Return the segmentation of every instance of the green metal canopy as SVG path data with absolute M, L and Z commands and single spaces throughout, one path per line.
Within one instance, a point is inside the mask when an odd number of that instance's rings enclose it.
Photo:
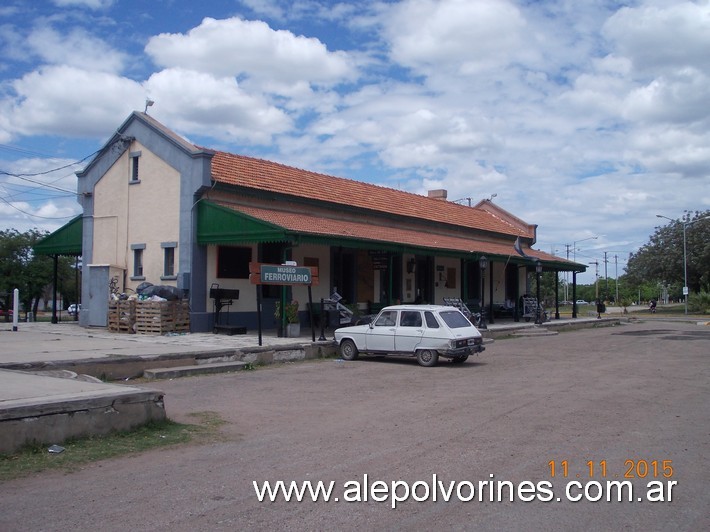
M 42 255 L 50 255 L 82 256 L 82 243 L 83 231 L 82 214 L 75 218 L 37 243 L 33 248 L 35 253 Z
M 240 212 L 206 201 L 201 201 L 197 207 L 197 243 L 202 244 L 242 244 L 247 243 L 288 240 L 286 229 L 277 225 L 257 219 Z

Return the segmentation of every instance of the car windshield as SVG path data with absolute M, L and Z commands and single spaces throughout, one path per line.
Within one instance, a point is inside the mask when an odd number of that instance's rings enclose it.
M 456 328 L 471 327 L 471 324 L 461 312 L 457 310 L 453 310 L 451 311 L 443 311 L 439 313 L 441 317 L 449 328 L 454 329 Z

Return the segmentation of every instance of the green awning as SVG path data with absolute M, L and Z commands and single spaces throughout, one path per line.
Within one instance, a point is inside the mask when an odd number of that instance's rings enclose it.
M 80 215 L 75 218 L 37 243 L 33 248 L 35 253 L 42 255 L 51 255 L 82 256 L 83 217 Z
M 277 225 L 257 219 L 240 212 L 206 201 L 201 201 L 197 207 L 197 243 L 202 244 L 242 244 L 260 242 L 272 242 L 289 240 L 286 229 Z

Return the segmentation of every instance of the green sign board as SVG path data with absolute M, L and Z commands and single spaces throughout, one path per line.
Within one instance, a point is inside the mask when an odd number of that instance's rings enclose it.
M 309 285 L 312 281 L 310 267 L 304 267 L 280 265 L 266 265 L 262 264 L 260 268 L 260 282 L 263 284 L 268 284 L 287 285 L 298 284 Z

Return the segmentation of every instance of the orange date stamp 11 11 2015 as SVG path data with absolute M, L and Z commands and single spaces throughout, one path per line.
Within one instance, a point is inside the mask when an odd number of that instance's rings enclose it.
M 548 466 L 551 478 L 561 477 L 566 478 L 622 478 L 627 479 L 664 478 L 668 479 L 673 478 L 674 470 L 671 460 L 627 459 L 623 461 L 591 460 L 577 464 L 566 460 L 549 460 Z

